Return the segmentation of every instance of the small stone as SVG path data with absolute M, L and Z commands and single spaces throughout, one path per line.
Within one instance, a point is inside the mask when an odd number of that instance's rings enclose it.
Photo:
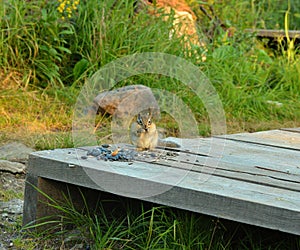
M 8 213 L 4 212 L 6 213 L 2 213 L 1 217 L 2 215 L 2 218 L 7 218 L 9 216 Z
M 156 154 L 152 152 L 150 155 L 152 157 L 156 157 Z
M 178 153 L 174 152 L 167 152 L 166 154 L 167 156 L 171 156 L 174 157 L 180 155 Z
M 89 151 L 88 150 L 87 155 L 90 155 L 96 157 L 100 155 L 101 153 L 102 152 L 98 149 L 93 149 Z

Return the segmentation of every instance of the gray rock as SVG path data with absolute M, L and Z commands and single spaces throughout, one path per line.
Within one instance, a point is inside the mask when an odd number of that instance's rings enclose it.
M 13 143 L 6 144 L 0 147 L 0 159 L 9 160 L 9 161 L 26 162 L 30 153 L 34 151 L 36 151 L 35 150 L 21 143 L 17 142 L 11 142 Z
M 23 200 L 19 199 L 13 199 L 7 202 L 0 202 L 0 211 L 2 214 L 3 217 L 3 214 L 22 214 L 23 210 Z
M 126 86 L 115 90 L 107 91 L 100 93 L 94 100 L 95 107 L 92 108 L 95 109 L 99 108 L 101 113 L 107 113 L 112 115 L 114 114 L 118 117 L 124 117 L 124 115 L 135 114 L 150 107 L 154 110 L 158 110 L 159 108 L 158 104 L 152 92 L 151 88 L 141 85 L 129 85 L 131 86 Z
M 0 160 L 0 171 L 4 171 L 9 172 L 14 174 L 21 173 L 25 173 L 26 165 L 21 163 L 15 162 L 13 162 L 5 160 Z

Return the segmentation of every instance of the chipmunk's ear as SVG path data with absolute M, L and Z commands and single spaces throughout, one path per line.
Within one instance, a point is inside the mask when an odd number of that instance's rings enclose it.
M 148 112 L 149 117 L 152 117 L 152 109 L 153 108 L 149 107 Z

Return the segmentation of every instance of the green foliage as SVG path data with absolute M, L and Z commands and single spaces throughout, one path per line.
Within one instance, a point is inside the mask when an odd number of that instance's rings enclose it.
M 288 63 L 288 59 L 281 56 L 276 58 L 268 54 L 262 49 L 256 50 L 244 48 L 233 41 L 233 45 L 224 45 L 220 44 L 209 56 L 205 66 L 204 71 L 215 85 L 222 99 L 227 114 L 248 121 L 252 119 L 258 119 L 261 121 L 269 119 L 295 119 L 299 119 L 299 111 L 300 87 L 298 75 L 299 73 L 299 58 L 291 64 Z M 274 102 L 278 102 L 283 105 L 274 105 Z
M 70 108 L 74 104 L 76 89 L 89 77 L 102 66 L 120 57 L 146 51 L 163 52 L 183 57 L 201 68 L 218 91 L 229 121 L 237 120 L 238 124 L 256 124 L 256 120 L 267 121 L 276 121 L 277 126 L 286 121 L 300 121 L 299 108 L 299 66 L 300 57 L 293 39 L 279 41 L 278 51 L 266 48 L 267 41 L 258 42 L 253 35 L 244 32 L 244 28 L 279 28 L 278 24 L 286 30 L 297 26 L 299 20 L 297 16 L 297 1 L 238 1 L 233 0 L 217 1 L 213 4 L 214 12 L 222 22 L 237 29 L 233 37 L 219 27 L 215 27 L 215 20 L 208 20 L 204 15 L 200 17 L 199 29 L 208 32 L 214 27 L 210 35 L 211 42 L 207 41 L 207 62 L 199 62 L 199 57 L 193 53 L 187 53 L 180 38 L 169 39 L 169 32 L 172 26 L 172 16 L 167 22 L 163 20 L 164 14 L 160 17 L 148 15 L 147 10 L 141 10 L 138 14 L 134 12 L 134 1 L 100 1 L 95 0 L 76 2 L 76 11 L 69 14 L 65 8 L 60 14 L 62 2 L 36 0 L 27 2 L 21 0 L 3 1 L 1 6 L 0 55 L 0 65 L 5 72 L 18 72 L 21 76 L 21 87 L 36 86 L 46 89 L 42 94 L 43 98 L 45 93 L 54 96 L 55 103 L 63 100 Z M 175 94 L 188 104 L 198 121 L 200 134 L 209 135 L 208 117 L 200 100 L 178 81 L 159 76 L 144 75 L 125 80 L 119 86 L 131 84 L 143 84 L 151 87 L 165 89 Z M 50 148 L 54 145 L 71 144 L 67 135 L 60 141 L 43 138 L 38 147 Z M 248 125 L 242 125 L 242 130 L 270 129 L 276 127 L 270 123 L 265 127 Z M 5 110 L 3 118 L 0 123 L 3 127 L 15 124 L 14 119 L 5 119 L 10 112 Z M 3 103 L 8 103 L 9 95 L 4 94 Z M 163 119 L 170 128 L 176 126 Z M 207 9 L 209 4 L 201 2 Z M 176 135 L 176 129 L 169 134 Z M 195 9 L 200 5 L 194 2 Z M 56 106 L 50 110 L 55 110 Z
M 2 40 L 0 44 L 1 60 L 1 66 L 7 70 L 13 69 L 23 73 L 28 78 L 28 82 L 44 87 L 58 85 L 63 85 L 62 70 L 64 63 L 64 56 L 71 54 L 66 41 L 67 36 L 73 34 L 72 26 L 59 20 L 58 16 L 53 3 L 45 4 L 44 1 L 28 1 L 14 0 L 9 2 L 5 1 L 3 4 L 3 12 L 1 26 L 1 36 Z
M 100 67 L 119 57 L 145 51 L 155 51 L 169 53 L 184 57 L 190 57 L 185 54 L 179 39 L 169 39 L 169 33 L 172 23 L 172 18 L 166 23 L 162 17 L 149 16 L 145 10 L 136 15 L 134 11 L 134 1 L 83 1 L 75 4 L 76 12 L 67 14 L 71 17 L 62 19 L 61 12 L 61 3 L 53 1 L 46 2 L 39 0 L 26 2 L 21 0 L 4 1 L 1 11 L 1 16 L 0 65 L 7 70 L 15 69 L 21 72 L 29 83 L 44 87 L 56 85 L 71 85 L 90 75 Z M 285 28 L 286 17 L 285 13 L 289 12 L 289 28 L 295 28 L 299 22 L 299 13 L 296 13 L 298 5 L 297 1 L 290 1 L 290 9 L 286 2 L 278 1 L 238 1 L 228 0 L 214 3 L 215 12 L 223 22 L 236 27 L 241 31 L 245 28 L 275 28 L 280 24 L 280 28 Z M 218 46 L 218 42 L 227 38 L 222 34 L 215 34 L 213 47 Z M 243 39 L 239 39 L 235 42 L 247 45 Z M 197 58 L 192 57 L 188 59 L 197 63 Z M 234 44 L 229 44 L 231 50 Z M 237 36 L 243 36 L 240 32 Z M 212 24 L 205 22 L 208 26 Z
M 5 190 L 1 184 L 0 189 L 0 193 L 1 201 L 5 201 L 4 202 L 14 199 L 14 198 L 21 199 L 23 198 L 23 192 L 19 192 L 12 190 Z
M 242 30 L 246 28 L 273 29 L 285 29 L 285 13 L 289 8 L 289 15 L 290 29 L 299 30 L 300 24 L 300 17 L 299 12 L 300 6 L 300 2 L 296 0 L 289 0 L 285 1 L 279 0 L 244 0 L 240 1 L 230 0 L 223 1 L 209 1 L 213 7 L 216 13 L 226 25 L 237 27 Z
M 226 249 L 296 249 L 300 243 L 296 236 L 279 235 L 275 232 L 247 226 L 232 222 L 215 220 L 210 217 L 169 207 L 157 206 L 147 203 L 137 203 L 136 201 L 120 198 L 103 199 L 94 210 L 91 210 L 83 193 L 79 191 L 81 195 L 83 204 L 81 207 L 76 207 L 71 199 L 69 194 L 63 196 L 61 201 L 57 201 L 41 191 L 39 191 L 48 201 L 48 205 L 58 211 L 53 218 L 42 218 L 34 225 L 27 225 L 23 229 L 38 229 L 31 231 L 25 231 L 25 243 L 28 236 L 33 235 L 36 240 L 30 249 L 35 249 L 41 246 L 47 246 L 47 249 L 52 249 L 61 245 L 68 249 L 76 243 L 80 243 L 91 249 L 195 249 L 201 250 Z M 69 238 L 68 242 L 64 239 Z
M 80 4 L 78 12 L 73 14 L 71 18 L 62 18 L 57 8 L 58 3 L 52 1 L 46 2 L 38 0 L 27 2 L 20 0 L 15 0 L 8 2 L 4 2 L 2 12 L 1 38 L 0 47 L 1 58 L 0 65 L 8 70 L 15 69 L 21 72 L 27 77 L 27 81 L 35 85 L 44 87 L 58 85 L 69 85 L 80 78 L 83 73 L 93 67 L 92 73 L 101 66 L 120 56 L 146 51 L 172 52 L 179 45 L 178 41 L 170 42 L 168 38 L 168 28 L 171 24 L 154 17 L 150 18 L 146 13 L 135 16 L 133 6 L 133 1 L 119 2 L 113 5 L 111 1 L 100 2 L 96 1 L 84 1 Z M 157 43 L 158 37 L 163 42 Z
M 164 21 L 164 16 L 152 16 L 145 10 L 134 13 L 134 0 L 120 1 L 80 1 L 69 1 L 75 4 L 71 14 L 60 6 L 67 1 L 35 1 L 12 0 L 3 2 L 0 9 L 1 18 L 0 43 L 0 65 L 4 74 L 15 72 L 21 78 L 18 87 L 42 87 L 41 96 L 34 98 L 44 100 L 46 95 L 51 96 L 45 99 L 66 103 L 66 114 L 70 113 L 80 86 L 95 72 L 102 66 L 118 58 L 140 52 L 164 52 L 182 57 L 200 67 L 218 91 L 230 123 L 237 121 L 240 125 L 233 129 L 229 125 L 229 131 L 272 129 L 290 120 L 292 126 L 299 124 L 300 117 L 299 110 L 299 74 L 300 56 L 294 40 L 280 40 L 277 50 L 267 49 L 267 41 L 258 42 L 253 35 L 244 32 L 244 28 L 281 28 L 288 29 L 297 28 L 299 21 L 297 10 L 298 1 L 249 1 L 237 1 L 233 0 L 201 2 L 192 1 L 198 15 L 200 2 L 209 10 L 209 3 L 213 3 L 214 12 L 223 23 L 236 29 L 233 37 L 216 25 L 216 20 L 209 20 L 204 15 L 199 16 L 199 32 L 206 31 L 211 40 L 207 41 L 207 61 L 201 62 L 197 54 L 187 52 L 182 43 L 182 38 L 169 38 L 169 32 L 172 27 L 172 15 L 169 21 Z M 179 96 L 192 110 L 199 124 L 200 135 L 209 135 L 209 119 L 201 102 L 193 93 L 178 81 L 160 76 L 144 75 L 130 78 L 120 83 L 119 87 L 130 84 L 143 84 L 153 88 L 164 89 Z M 0 101 L 4 108 L 0 126 L 10 126 L 24 122 L 24 107 L 20 106 L 21 112 L 8 118 L 12 108 L 7 106 L 16 102 L 9 91 Z M 67 135 L 62 139 L 43 137 L 38 144 L 38 148 L 51 148 L 55 146 L 72 146 Z M 47 126 L 53 131 L 66 129 L 57 128 L 57 124 L 53 125 L 47 116 Z M 41 108 L 47 112 L 56 112 L 57 105 L 51 108 Z M 173 124 L 163 119 L 172 131 Z M 41 112 L 31 109 L 39 118 Z M 176 128 L 169 134 L 176 135 Z M 21 96 L 22 104 L 25 97 Z M 64 124 L 69 122 L 64 118 Z

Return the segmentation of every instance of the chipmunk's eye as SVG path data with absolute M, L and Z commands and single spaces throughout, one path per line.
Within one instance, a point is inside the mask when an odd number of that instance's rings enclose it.
M 151 125 L 152 123 L 151 119 L 148 120 L 148 125 Z

